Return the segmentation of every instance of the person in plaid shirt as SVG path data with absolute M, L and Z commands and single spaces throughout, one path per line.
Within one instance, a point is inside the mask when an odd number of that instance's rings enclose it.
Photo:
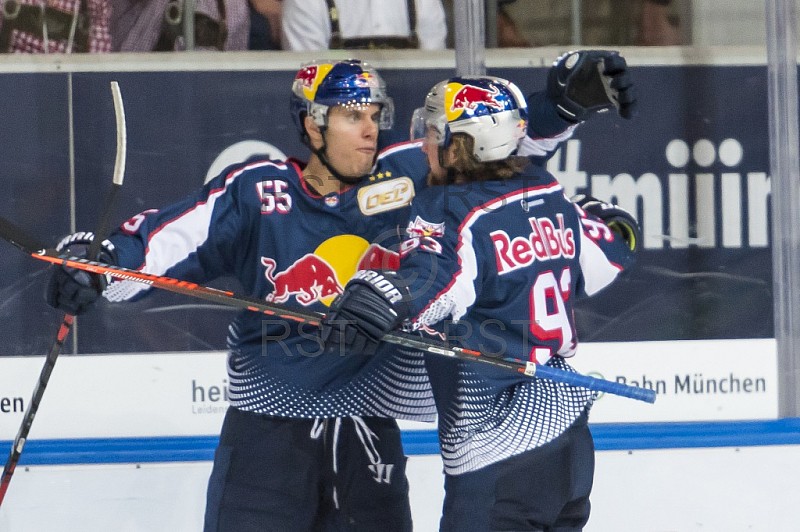
M 112 51 L 110 29 L 111 7 L 108 0 L 4 0 L 0 20 L 0 51 L 7 53 L 100 53 Z

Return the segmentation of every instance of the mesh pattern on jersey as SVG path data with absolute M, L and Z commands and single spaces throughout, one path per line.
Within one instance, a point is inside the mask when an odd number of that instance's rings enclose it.
M 144 290 L 149 290 L 150 286 L 140 282 L 124 280 L 114 280 L 109 283 L 103 293 L 104 298 L 111 302 L 117 302 L 126 301 Z
M 433 301 L 414 321 L 414 329 L 418 329 L 420 325 L 432 325 L 449 318 L 456 304 L 455 296 L 450 292 L 446 292 Z
M 445 472 L 452 475 L 470 472 L 541 446 L 554 439 L 565 431 L 593 401 L 595 393 L 589 390 L 538 378 L 505 389 L 499 395 L 491 390 L 483 378 L 473 371 L 464 362 L 459 362 L 460 381 L 454 402 L 441 417 L 439 424 L 439 435 Z M 550 361 L 549 366 L 575 372 L 561 357 L 556 356 Z
M 228 358 L 230 404 L 242 410 L 281 417 L 302 418 L 325 418 L 349 416 L 374 416 L 430 422 L 435 419 L 436 409 L 422 353 L 398 348 L 393 356 L 381 356 L 381 362 L 372 365 L 343 386 L 334 390 L 322 391 L 297 387 L 281 381 L 270 375 L 269 368 L 259 360 L 260 356 L 248 355 L 233 348 Z M 231 326 L 231 337 L 235 338 L 235 328 Z

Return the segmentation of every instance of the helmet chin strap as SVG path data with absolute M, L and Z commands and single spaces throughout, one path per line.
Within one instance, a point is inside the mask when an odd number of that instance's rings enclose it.
M 309 146 L 313 154 L 317 156 L 322 164 L 327 168 L 331 175 L 341 182 L 347 185 L 353 185 L 357 184 L 369 175 L 369 174 L 354 177 L 352 176 L 345 176 L 338 172 L 330 162 L 327 157 L 327 144 L 325 141 L 325 132 L 322 131 L 323 144 L 321 148 L 315 150 L 313 147 Z

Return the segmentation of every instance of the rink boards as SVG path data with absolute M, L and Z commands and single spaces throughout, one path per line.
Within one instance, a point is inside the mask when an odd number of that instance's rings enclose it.
M 635 212 L 645 232 L 637 268 L 612 289 L 575 308 L 581 347 L 572 363 L 583 373 L 656 389 L 659 399 L 652 405 L 604 395 L 592 409 L 591 424 L 598 450 L 592 521 L 586 530 L 797 530 L 798 487 L 800 430 L 796 419 L 778 419 L 777 360 L 773 321 L 766 61 L 763 50 L 678 49 L 626 51 L 639 92 L 639 115 L 629 123 L 609 114 L 583 125 L 547 165 L 570 194 L 581 192 L 612 200 Z M 224 340 L 233 311 L 164 293 L 128 305 L 101 305 L 78 321 L 56 366 L 0 517 L 0 531 L 200 530 L 206 481 L 225 407 Z M 43 240 L 54 243 L 71 230 L 94 228 L 110 180 L 115 150 L 114 117 L 109 81 L 119 81 L 128 117 L 128 170 L 113 222 L 184 197 L 227 164 L 252 153 L 306 157 L 288 114 L 288 86 L 299 64 L 315 57 L 299 54 L 224 54 L 116 55 L 103 62 L 96 57 L 9 57 L 0 65 L 2 182 L 0 213 Z M 17 429 L 61 317 L 42 302 L 47 268 L 0 242 L 0 319 L 0 451 L 4 456 Z M 411 114 L 432 84 L 453 73 L 453 54 L 373 53 L 364 55 L 381 69 L 394 93 L 398 123 L 388 142 L 404 140 Z M 441 501 L 441 469 L 433 426 L 403 423 L 416 530 L 434 531 Z M 548 65 L 563 49 L 487 52 L 489 73 L 515 80 L 526 93 L 543 88 Z M 235 282 L 223 279 L 212 286 L 237 289 Z
M 57 363 L 30 435 L 30 446 L 23 455 L 23 463 L 81 463 L 81 456 L 87 463 L 128 461 L 133 462 L 174 461 L 211 458 L 227 404 L 227 380 L 224 351 L 207 352 L 62 356 Z M 719 340 L 663 342 L 585 343 L 573 361 L 580 372 L 609 380 L 650 388 L 659 392 L 655 405 L 610 395 L 600 396 L 592 411 L 591 420 L 599 449 L 607 450 L 728 445 L 735 446 L 774 442 L 775 435 L 787 427 L 786 422 L 768 422 L 777 418 L 777 384 L 775 342 L 768 340 Z M 0 357 L 0 441 L 14 438 L 43 362 L 42 357 Z M 436 437 L 433 425 L 421 423 L 403 423 L 408 454 L 437 454 Z M 731 441 L 717 438 L 738 433 Z

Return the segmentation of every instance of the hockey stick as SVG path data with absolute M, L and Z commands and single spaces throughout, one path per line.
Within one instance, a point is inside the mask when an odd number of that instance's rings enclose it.
M 118 279 L 145 283 L 157 288 L 239 308 L 262 313 L 284 320 L 289 320 L 318 326 L 323 315 L 318 313 L 302 312 L 254 298 L 175 279 L 73 257 L 69 257 L 57 251 L 45 248 L 32 237 L 0 215 L 0 236 L 26 253 L 38 259 L 95 273 L 110 275 Z M 384 341 L 430 353 L 462 359 L 476 361 L 515 371 L 530 376 L 534 376 L 651 403 L 655 402 L 656 394 L 654 390 L 636 387 L 583 375 L 512 358 L 503 359 L 487 356 L 477 351 L 449 345 L 443 342 L 426 339 L 399 331 L 384 335 Z
M 32 397 L 24 414 L 20 428 L 14 440 L 0 480 L 0 506 L 3 501 L 12 477 L 20 458 L 35 416 L 37 412 L 57 359 L 61 352 L 64 341 L 69 333 L 74 322 L 74 316 L 65 314 L 54 341 L 46 357 L 45 362 L 33 392 Z M 109 220 L 115 204 L 118 191 L 122 184 L 124 175 L 126 151 L 126 133 L 124 109 L 118 83 L 113 80 L 111 88 L 114 105 L 117 135 L 116 139 L 117 145 L 112 188 L 98 223 L 94 239 L 90 245 L 87 256 L 93 258 L 97 257 L 100 245 L 108 230 Z

